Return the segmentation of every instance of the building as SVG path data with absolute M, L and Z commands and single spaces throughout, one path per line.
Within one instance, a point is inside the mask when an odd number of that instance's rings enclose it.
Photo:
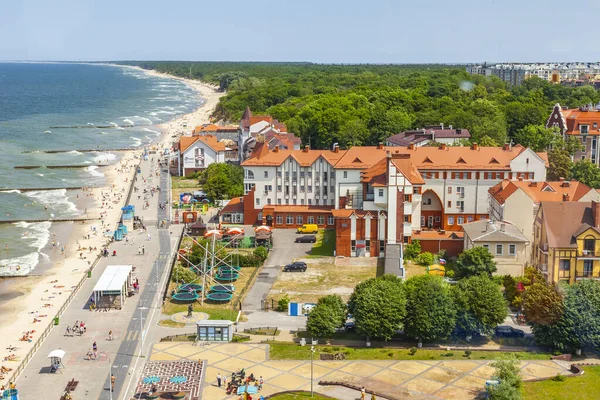
M 600 164 L 600 144 L 598 139 L 600 136 L 600 103 L 597 105 L 590 104 L 574 109 L 569 109 L 561 106 L 558 102 L 554 107 L 546 123 L 546 128 L 557 128 L 564 139 L 569 137 L 573 137 L 582 142 L 584 149 L 575 153 L 574 157 L 574 161 L 587 159 L 596 164 Z
M 446 127 L 442 124 L 435 126 L 427 126 L 421 130 L 405 131 L 392 136 L 386 139 L 386 146 L 408 146 L 412 144 L 418 147 L 427 145 L 433 142 L 440 144 L 443 143 L 449 145 L 458 144 L 462 140 L 468 140 L 471 136 L 467 129 L 453 128 L 452 125 Z
M 497 270 L 496 275 L 503 275 L 522 276 L 524 273 L 524 267 L 528 260 L 526 248 L 531 244 L 518 227 L 508 223 L 488 220 L 481 220 L 463 225 L 464 237 L 464 249 L 467 250 L 477 246 L 486 247 L 493 256 L 497 266 Z
M 528 64 L 510 63 L 490 65 L 485 64 L 481 65 L 470 65 L 465 68 L 467 72 L 475 75 L 496 76 L 502 80 L 514 86 L 518 86 L 526 79 L 535 76 L 550 82 L 555 83 L 578 81 L 584 82 L 589 84 L 589 77 L 594 77 L 600 73 L 600 63 L 588 63 L 572 62 L 570 63 L 534 63 Z
M 533 242 L 533 230 L 534 220 L 541 202 L 565 202 L 569 201 L 582 202 L 588 202 L 594 200 L 600 201 L 600 196 L 597 191 L 578 181 L 567 181 L 563 180 L 542 182 L 504 180 L 489 189 L 489 215 L 492 220 L 505 222 L 514 225 L 523 233 L 529 242 Z M 527 247 L 526 260 L 531 263 L 531 247 Z
M 535 181 L 545 181 L 547 158 L 545 153 L 536 153 L 521 146 L 479 147 L 476 143 L 470 147 L 450 147 L 443 144 L 438 147 L 417 147 L 413 145 L 405 147 L 365 146 L 341 150 L 336 146 L 331 150 L 312 150 L 307 147 L 299 151 L 274 149 L 270 151 L 264 143 L 259 143 L 250 157 L 242 163 L 245 173 L 244 224 L 252 224 L 256 222 L 279 227 L 295 227 L 312 220 L 321 227 L 335 227 L 337 254 L 347 256 L 384 256 L 386 244 L 408 243 L 413 239 L 420 239 L 425 251 L 451 250 L 456 255 L 462 248 L 462 224 L 488 218 L 488 190 L 503 179 Z M 254 209 L 246 214 L 250 203 Z
M 206 169 L 211 164 L 215 162 L 232 162 L 236 161 L 237 154 L 231 154 L 231 148 L 221 141 L 218 141 L 216 137 L 211 135 L 206 135 L 202 136 L 186 136 L 180 137 L 176 150 L 173 155 L 172 162 L 172 166 L 176 169 L 178 176 L 185 176 Z
M 581 279 L 600 279 L 600 203 L 596 201 L 590 202 L 542 202 L 535 219 L 533 244 L 534 264 L 541 272 L 549 282 L 561 282 L 572 283 Z

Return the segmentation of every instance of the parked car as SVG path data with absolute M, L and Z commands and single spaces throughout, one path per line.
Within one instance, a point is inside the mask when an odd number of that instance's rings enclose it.
M 296 243 L 316 243 L 316 236 L 314 235 L 303 235 L 305 236 L 297 237 L 295 240 Z
M 522 330 L 514 328 L 510 326 L 498 326 L 495 330 L 495 335 L 499 337 L 517 337 L 521 338 L 525 336 L 525 332 Z
M 318 231 L 318 226 L 315 224 L 305 224 L 303 225 L 297 229 L 297 233 L 304 233 L 308 234 L 317 233 Z
M 295 262 L 285 266 L 283 270 L 285 272 L 291 272 L 298 271 L 305 272 L 307 268 L 307 264 L 303 262 Z

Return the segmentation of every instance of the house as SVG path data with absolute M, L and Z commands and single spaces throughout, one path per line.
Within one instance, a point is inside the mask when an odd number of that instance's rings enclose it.
M 569 201 L 584 202 L 595 200 L 600 201 L 600 196 L 597 191 L 578 181 L 567 181 L 563 179 L 556 181 L 537 182 L 517 180 L 517 181 L 506 179 L 489 189 L 489 215 L 492 220 L 506 222 L 515 226 L 523 233 L 529 242 L 533 242 L 533 230 L 534 220 L 541 202 L 565 202 Z M 526 261 L 531 262 L 531 246 L 526 249 Z
M 524 267 L 528 260 L 526 249 L 530 243 L 526 236 L 514 225 L 509 223 L 487 220 L 480 220 L 462 226 L 464 233 L 464 249 L 467 250 L 477 246 L 481 246 L 488 249 L 493 256 L 497 266 L 497 270 L 496 275 L 503 275 L 522 276 L 524 273 Z
M 533 244 L 534 264 L 544 276 L 548 282 L 556 283 L 561 282 L 572 283 L 581 279 L 600 279 L 600 202 L 592 201 L 590 202 L 542 202 L 535 219 Z
M 557 128 L 564 139 L 569 137 L 573 137 L 582 142 L 583 150 L 575 152 L 574 160 L 588 160 L 595 164 L 600 163 L 600 144 L 598 140 L 600 136 L 600 103 L 597 105 L 590 104 L 574 109 L 569 109 L 565 107 L 561 107 L 559 103 L 556 103 L 546 123 L 546 128 Z
M 411 145 L 406 147 L 364 146 L 341 150 L 335 144 L 331 150 L 312 150 L 308 147 L 298 150 L 269 149 L 264 143 L 259 142 L 249 158 L 243 162 L 245 192 L 252 195 L 253 212 L 244 216 L 245 224 L 263 223 L 272 226 L 292 228 L 311 220 L 323 227 L 335 227 L 338 238 L 336 245 L 338 255 L 382 257 L 388 244 L 408 243 L 415 238 L 421 240 L 424 251 L 438 252 L 441 247 L 455 254 L 462 250 L 463 237 L 461 226 L 465 223 L 488 218 L 488 190 L 503 179 L 535 181 L 546 179 L 547 155 L 519 146 L 479 147 L 476 143 L 469 147 L 450 147 L 443 144 L 438 147 L 418 147 Z M 332 215 L 325 213 L 328 208 Z
M 242 197 L 235 197 L 228 202 L 221 210 L 219 213 L 219 222 L 222 224 L 240 224 L 244 222 L 244 206 Z
M 218 162 L 225 162 L 231 159 L 225 156 L 227 152 L 232 151 L 222 142 L 218 141 L 216 137 L 211 135 L 206 135 L 202 136 L 184 136 L 180 137 L 175 154 L 173 156 L 176 163 L 177 171 L 179 176 L 186 176 L 195 172 L 205 170 L 211 163 Z
M 386 139 L 386 146 L 408 146 L 412 144 L 418 147 L 427 145 L 431 142 L 442 143 L 449 145 L 460 143 L 461 140 L 468 140 L 471 136 L 467 129 L 453 128 L 452 125 L 446 127 L 442 124 L 434 126 L 427 126 L 419 130 L 405 131 L 392 136 Z

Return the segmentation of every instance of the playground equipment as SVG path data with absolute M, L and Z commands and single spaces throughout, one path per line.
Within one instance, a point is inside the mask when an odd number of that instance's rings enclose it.
M 216 280 L 221 281 L 234 281 L 238 279 L 239 275 L 237 272 L 229 272 L 227 273 L 218 273 L 215 278 Z
M 237 288 L 233 285 L 229 284 L 221 284 L 217 285 L 214 285 L 210 287 L 211 292 L 218 292 L 233 293 L 236 289 Z
M 220 292 L 212 292 L 207 294 L 207 299 L 213 301 L 229 301 L 234 296 L 230 293 Z
M 188 283 L 189 284 L 184 284 L 179 286 L 177 290 L 179 292 L 190 292 L 190 288 L 193 292 L 197 292 L 202 290 L 202 285 L 198 284 Z
M 191 302 L 196 301 L 199 297 L 199 295 L 195 292 L 180 292 L 172 296 L 172 300 L 174 300 L 182 302 Z

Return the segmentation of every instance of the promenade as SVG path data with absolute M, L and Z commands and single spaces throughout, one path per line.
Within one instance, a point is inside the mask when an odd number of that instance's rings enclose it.
M 137 231 L 128 233 L 129 241 L 114 242 L 109 249 L 111 255 L 115 250 L 118 255 L 102 258 L 94 270 L 91 278 L 86 280 L 69 306 L 62 315 L 58 326 L 54 327 L 40 348 L 19 377 L 16 384 L 22 399 L 34 399 L 38 398 L 59 399 L 71 378 L 80 382 L 73 394 L 75 398 L 112 399 L 123 398 L 130 385 L 135 385 L 137 372 L 144 362 L 144 353 L 150 350 L 143 347 L 148 330 L 160 315 L 161 297 L 174 248 L 183 226 L 175 225 L 159 229 L 157 221 L 168 220 L 168 210 L 162 210 L 158 205 L 168 200 L 168 173 L 160 171 L 160 176 L 155 175 L 158 155 L 154 155 L 154 161 L 141 161 L 141 171 L 135 184 L 140 192 L 134 192 L 129 203 L 136 207 L 136 214 L 144 220 L 147 231 L 142 233 Z M 127 299 L 122 310 L 90 311 L 87 306 L 94 286 L 108 265 L 130 265 L 135 267 L 134 275 L 140 285 L 139 293 Z M 50 351 L 60 349 L 66 352 L 63 362 L 64 367 L 54 374 L 49 372 L 50 362 L 47 358 Z M 83 335 L 65 336 L 67 326 L 73 326 L 76 321 L 83 321 L 88 329 Z M 162 190 L 144 200 L 143 189 L 159 186 Z M 98 348 L 97 360 L 88 360 L 86 356 L 95 341 Z M 109 392 L 111 372 L 116 378 L 114 393 Z M 146 249 L 143 255 L 138 254 L 141 245 Z M 109 341 L 109 333 L 112 329 L 114 339 Z M 146 200 L 150 207 L 142 207 Z M 142 176 L 147 179 L 146 184 L 141 180 Z

